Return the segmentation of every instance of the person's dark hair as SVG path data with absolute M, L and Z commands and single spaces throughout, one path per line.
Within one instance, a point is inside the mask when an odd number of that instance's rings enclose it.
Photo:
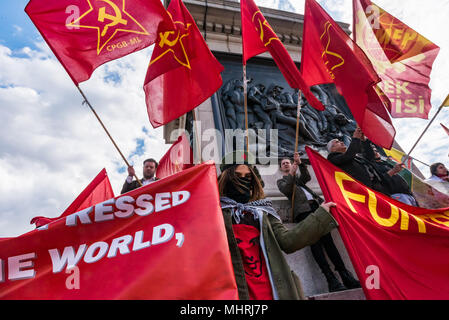
M 291 158 L 287 157 L 283 157 L 279 159 L 279 165 L 280 169 L 283 161 L 284 160 L 289 160 L 291 164 L 293 164 L 293 160 Z
M 218 178 L 218 184 L 219 192 L 220 196 L 227 196 L 225 191 L 226 185 L 230 182 L 234 184 L 237 190 L 242 191 L 242 186 L 238 180 L 237 176 L 235 173 L 235 169 L 238 167 L 235 165 L 223 171 Z M 248 165 L 248 167 L 251 173 L 251 196 L 250 201 L 260 200 L 266 197 L 264 193 L 262 184 L 260 180 L 254 170 L 254 166 Z
M 159 167 L 158 166 L 158 162 L 152 158 L 148 158 L 150 159 L 146 159 L 143 163 L 144 167 L 146 163 L 149 162 L 153 162 L 155 164 L 155 168 Z
M 444 167 L 444 164 L 440 163 L 435 163 L 431 165 L 430 168 L 431 175 L 436 175 L 437 169 L 438 166 L 443 165 Z

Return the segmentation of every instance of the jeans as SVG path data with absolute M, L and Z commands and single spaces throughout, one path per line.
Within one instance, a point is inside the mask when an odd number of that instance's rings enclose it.
M 392 198 L 408 205 L 417 207 L 418 205 L 415 198 L 412 196 L 408 194 L 400 193 L 395 193 L 397 194 L 392 194 L 391 197 Z

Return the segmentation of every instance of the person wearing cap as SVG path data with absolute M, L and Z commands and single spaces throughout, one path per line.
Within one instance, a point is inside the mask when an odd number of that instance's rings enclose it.
M 239 299 L 244 300 L 266 300 L 275 299 L 288 300 L 305 299 L 299 279 L 291 270 L 282 252 L 292 253 L 314 243 L 338 225 L 329 212 L 331 207 L 336 206 L 335 203 L 327 203 L 322 205 L 308 217 L 291 229 L 285 227 L 270 200 L 266 199 L 260 180 L 254 171 L 254 159 L 250 153 L 237 151 L 225 156 L 220 167 L 222 172 L 218 178 L 218 184 L 221 205 L 234 272 L 238 289 Z
M 389 196 L 392 194 L 388 187 L 388 177 L 383 173 L 378 172 L 368 159 L 374 159 L 374 155 L 373 150 L 369 141 L 364 135 L 359 126 L 355 129 L 349 148 L 342 141 L 335 139 L 328 142 L 327 149 L 329 153 L 327 159 L 333 164 L 340 168 L 361 183 L 370 188 Z
M 430 168 L 431 177 L 425 180 L 425 182 L 433 187 L 439 191 L 445 193 L 445 194 L 449 194 L 449 178 L 448 171 L 444 164 L 439 162 L 431 165 Z
M 289 158 L 281 159 L 280 167 L 283 177 L 277 181 L 278 189 L 292 202 L 293 187 L 295 187 L 295 194 L 293 207 L 294 219 L 294 223 L 300 223 L 318 208 L 323 201 L 314 191 L 307 187 L 306 183 L 310 181 L 311 177 L 305 164 L 301 161 L 299 153 L 295 153 L 293 164 Z M 329 292 L 339 291 L 348 289 L 359 288 L 360 284 L 346 268 L 344 263 L 333 241 L 331 234 L 329 233 L 322 237 L 315 243 L 310 246 L 313 257 L 327 280 Z M 326 258 L 324 251 L 326 251 L 327 255 L 334 265 L 336 271 L 340 274 L 343 284 L 336 278 Z M 296 175 L 299 167 L 300 174 Z

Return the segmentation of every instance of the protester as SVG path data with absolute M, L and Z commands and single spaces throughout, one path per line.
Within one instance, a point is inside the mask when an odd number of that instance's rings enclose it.
M 448 171 L 444 164 L 442 163 L 435 163 L 430 166 L 431 177 L 425 180 L 425 182 L 433 187 L 439 191 L 446 194 L 449 194 L 449 178 Z
M 388 175 L 386 180 L 388 184 L 389 191 L 391 198 L 395 199 L 403 203 L 413 206 L 418 207 L 418 203 L 416 199 L 411 191 L 410 187 L 404 179 L 399 174 L 405 167 L 403 163 L 398 163 L 394 164 L 385 160 L 383 160 L 375 145 L 372 145 L 374 157 L 372 160 L 373 165 L 378 172 Z M 392 178 L 388 179 L 388 176 Z
M 143 178 L 139 181 L 141 181 L 142 185 L 146 185 L 155 181 L 159 179 L 155 175 L 158 163 L 155 159 L 150 158 L 143 161 Z M 128 175 L 125 182 L 122 187 L 121 194 L 128 192 L 140 187 L 140 185 L 137 180 L 133 180 L 135 173 L 133 166 L 128 166 Z
M 350 175 L 355 179 L 370 188 L 389 196 L 391 195 L 391 193 L 386 182 L 388 178 L 386 173 L 379 173 L 368 159 L 373 159 L 374 157 L 371 145 L 364 135 L 361 129 L 357 127 L 353 135 L 349 148 L 341 141 L 334 139 L 327 144 L 327 148 L 329 153 L 327 159 L 332 163 L 340 168 Z
M 292 253 L 314 243 L 338 225 L 329 212 L 334 203 L 327 203 L 322 205 L 301 222 L 291 229 L 283 225 L 279 216 L 273 207 L 271 201 L 266 199 L 261 183 L 254 171 L 249 153 L 235 152 L 225 157 L 220 168 L 222 172 L 218 179 L 218 183 L 222 210 L 234 272 L 238 288 L 239 298 L 243 300 L 294 299 L 305 299 L 298 277 L 291 270 L 282 252 Z M 246 159 L 238 164 L 236 159 L 242 159 Z
M 293 165 L 289 158 L 285 158 L 281 160 L 280 167 L 283 177 L 277 181 L 278 189 L 292 202 L 293 186 L 295 187 L 295 192 L 293 209 L 294 222 L 298 223 L 302 221 L 315 211 L 323 201 L 317 194 L 307 187 L 306 183 L 310 181 L 311 177 L 306 166 L 300 159 L 299 153 L 295 153 Z M 346 268 L 342 259 L 333 241 L 331 234 L 329 233 L 322 237 L 315 243 L 310 246 L 313 257 L 327 280 L 329 291 L 332 292 L 361 287 L 359 283 Z M 336 270 L 340 275 L 343 281 L 344 285 L 339 281 L 332 271 L 326 259 L 324 249 L 334 265 Z M 296 175 L 299 167 L 300 175 Z

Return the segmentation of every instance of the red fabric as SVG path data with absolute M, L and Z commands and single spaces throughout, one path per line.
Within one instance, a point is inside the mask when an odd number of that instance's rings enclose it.
M 273 300 L 273 296 L 267 268 L 261 246 L 260 245 L 260 231 L 253 226 L 242 224 L 233 224 L 233 230 L 237 242 L 244 266 L 246 282 L 248 286 L 249 294 L 251 300 Z
M 73 202 L 59 217 L 53 218 L 49 218 L 40 216 L 32 218 L 30 224 L 35 223 L 37 228 L 47 224 L 51 222 L 67 216 L 71 214 L 92 206 L 114 197 L 114 193 L 107 174 L 106 169 L 103 169 L 79 195 Z
M 349 37 L 333 19 L 327 14 L 315 0 L 306 0 L 301 71 L 306 83 L 310 86 L 327 83 L 335 83 L 338 90 L 344 97 L 352 114 L 366 136 L 374 143 L 389 150 L 394 142 L 395 130 L 384 104 L 389 101 L 380 97 L 374 88 L 380 80 L 367 57 L 363 52 Z
M 264 52 L 269 51 L 275 62 L 284 76 L 291 88 L 300 89 L 311 106 L 318 110 L 324 110 L 324 106 L 311 92 L 301 75 L 296 65 L 283 45 L 253 0 L 240 0 L 241 10 L 243 57 L 243 63 L 246 64 L 247 60 L 254 56 Z
M 447 127 L 440 123 L 440 124 L 446 133 L 449 135 L 449 129 Z
M 69 0 L 31 0 L 26 7 L 25 10 L 45 40 L 71 77 L 75 84 L 89 79 L 93 71 L 99 66 L 105 63 L 142 49 L 154 43 L 157 35 L 156 31 L 161 23 L 170 27 L 171 21 L 160 0 L 104 0 L 100 1 L 86 0 L 75 1 Z
M 191 148 L 189 139 L 185 133 L 182 133 L 177 140 L 160 160 L 156 172 L 156 176 L 159 178 L 163 178 L 184 170 L 193 166 L 193 153 Z
M 434 44 L 399 20 L 373 3 L 369 0 L 353 0 L 353 8 L 354 14 L 353 29 L 354 39 L 367 55 L 382 80 L 379 84 L 386 96 L 392 103 L 391 114 L 393 118 L 416 117 L 426 119 L 431 108 L 431 90 L 428 86 L 433 63 L 439 52 L 439 47 Z
M 175 28 L 160 28 L 158 34 L 158 40 L 155 46 L 149 67 L 146 76 L 144 88 L 149 119 L 154 128 L 161 126 L 179 117 L 195 108 L 215 93 L 222 85 L 221 73 L 224 69 L 209 49 L 192 17 L 181 0 L 172 0 L 167 10 L 171 15 L 174 22 Z
M 369 189 L 355 180 L 307 146 L 306 150 L 326 201 L 335 202 L 337 206 L 330 211 L 339 224 L 339 231 L 361 284 L 367 299 L 386 300 L 408 299 L 412 300 L 431 299 L 449 299 L 449 219 L 448 208 L 433 210 L 409 206 Z
M 116 198 L 106 207 L 97 206 L 88 214 L 81 215 L 84 220 L 76 218 L 76 225 L 72 225 L 75 214 L 51 223 L 47 230 L 36 230 L 16 238 L 0 241 L 0 258 L 3 265 L 5 278 L 0 283 L 0 299 L 49 299 L 53 300 L 78 299 L 94 300 L 101 299 L 237 299 L 238 295 L 219 198 L 215 165 L 208 162 L 134 190 Z M 71 249 L 79 254 L 79 261 L 73 260 L 68 266 L 76 265 L 79 270 L 79 289 L 68 289 L 67 284 L 75 274 L 66 271 L 67 265 L 54 263 Z M 21 263 L 21 272 L 31 271 L 28 279 L 10 279 L 14 256 L 28 254 L 32 257 Z M 121 244 L 118 250 L 113 249 L 112 243 Z M 57 257 L 52 260 L 50 253 Z M 15 277 L 23 278 L 19 273 Z M 102 252 L 101 247 L 108 249 Z M 97 256 L 97 260 L 91 258 Z

